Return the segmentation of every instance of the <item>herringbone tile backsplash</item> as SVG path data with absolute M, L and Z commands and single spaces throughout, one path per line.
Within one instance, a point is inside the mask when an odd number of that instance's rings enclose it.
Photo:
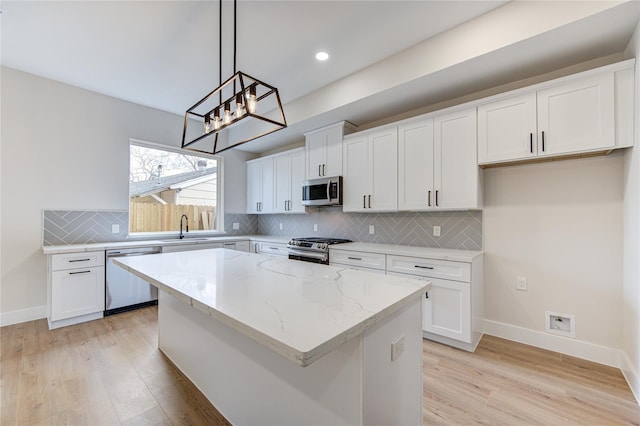
M 321 208 L 315 213 L 291 215 L 279 214 L 258 216 L 258 234 L 292 237 L 304 237 L 315 236 L 345 238 L 360 242 L 380 243 L 457 249 L 482 250 L 482 211 L 414 212 L 384 213 L 373 214 L 343 213 L 340 207 Z M 433 225 L 441 226 L 441 237 L 433 237 Z M 374 234 L 369 234 L 369 225 L 374 225 Z M 313 231 L 313 224 L 318 224 L 318 232 Z M 279 229 L 282 222 L 283 230 Z
M 124 241 L 128 233 L 129 211 L 93 211 L 45 210 L 43 216 L 43 245 L 79 244 Z M 119 225 L 119 233 L 111 233 L 113 223 Z
M 225 214 L 225 230 L 228 235 L 246 235 L 257 234 L 290 237 L 316 236 L 346 238 L 355 241 L 445 248 L 478 250 L 482 249 L 482 211 L 465 211 L 421 213 L 415 212 L 385 213 L 371 214 L 343 213 L 340 207 L 330 207 L 306 214 L 283 214 L 263 215 Z M 128 211 L 91 211 L 45 210 L 43 221 L 43 245 L 98 243 L 122 241 L 126 240 L 128 232 Z M 433 225 L 441 225 L 441 237 L 434 237 L 432 230 Z M 111 233 L 111 224 L 119 224 L 120 233 Z M 369 234 L 369 224 L 374 226 L 374 234 Z M 233 230 L 233 223 L 239 223 L 239 230 Z M 318 224 L 318 232 L 313 231 L 313 224 Z

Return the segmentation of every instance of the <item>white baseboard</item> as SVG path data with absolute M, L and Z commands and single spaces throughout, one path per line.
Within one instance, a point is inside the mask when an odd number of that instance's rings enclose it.
M 0 313 L 0 327 L 35 320 L 46 318 L 47 314 L 47 306 L 45 305 L 24 309 Z
M 484 333 L 494 336 L 553 351 L 617 368 L 622 368 L 621 364 L 622 352 L 618 349 L 608 347 L 574 339 L 529 329 L 484 319 Z
M 639 372 L 635 369 L 633 365 L 627 356 L 626 353 L 622 352 L 621 359 L 622 364 L 620 368 L 635 397 L 636 401 L 640 404 L 640 376 Z

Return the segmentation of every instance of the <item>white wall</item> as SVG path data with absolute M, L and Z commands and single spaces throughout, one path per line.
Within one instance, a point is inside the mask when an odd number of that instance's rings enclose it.
M 585 342 L 588 351 L 597 352 L 602 346 L 619 350 L 622 346 L 622 203 L 623 156 L 617 152 L 609 156 L 506 167 L 485 170 L 485 209 L 483 213 L 485 261 L 485 331 L 507 337 L 514 331 L 528 343 L 544 346 L 566 353 L 565 342 L 545 333 L 545 310 L 575 315 L 576 341 Z M 516 290 L 516 276 L 528 277 L 528 292 Z M 598 353 L 575 354 L 614 365 L 616 360 L 598 358 Z
M 635 74 L 635 146 L 627 151 L 625 158 L 624 193 L 624 255 L 622 320 L 623 358 L 622 369 L 635 394 L 636 398 L 640 401 L 640 64 L 636 63 Z M 627 50 L 628 56 L 640 59 L 640 25 L 639 23 Z
M 17 319 L 26 320 L 43 316 L 46 302 L 46 257 L 41 253 L 42 237 L 42 209 L 128 209 L 128 174 L 129 142 L 131 138 L 174 146 L 180 146 L 183 117 L 134 104 L 3 67 L 1 74 L 1 119 L 3 125 L 1 131 L 1 239 L 0 324 Z M 244 163 L 242 154 L 235 153 L 225 156 L 225 170 L 231 170 L 230 179 L 225 179 L 225 193 L 232 195 L 226 204 L 239 211 L 244 211 Z

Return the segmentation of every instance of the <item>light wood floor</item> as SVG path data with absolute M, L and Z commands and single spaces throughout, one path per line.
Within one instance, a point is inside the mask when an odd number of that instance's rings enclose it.
M 75 326 L 49 331 L 45 320 L 36 321 L 0 328 L 0 425 L 152 425 L 224 425 L 229 424 L 202 395 L 157 349 L 157 311 L 155 307 L 117 315 Z M 485 335 L 474 355 L 428 341 L 424 342 L 424 409 L 423 424 L 498 424 L 593 425 L 640 424 L 640 410 L 619 370 L 492 337 Z

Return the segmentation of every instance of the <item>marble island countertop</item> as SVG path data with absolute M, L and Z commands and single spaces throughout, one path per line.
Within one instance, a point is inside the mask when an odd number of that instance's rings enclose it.
M 419 300 L 431 284 L 425 281 L 297 261 L 223 249 L 199 250 L 114 259 L 115 263 L 159 288 L 237 331 L 262 344 L 301 366 L 306 366 L 408 305 Z

